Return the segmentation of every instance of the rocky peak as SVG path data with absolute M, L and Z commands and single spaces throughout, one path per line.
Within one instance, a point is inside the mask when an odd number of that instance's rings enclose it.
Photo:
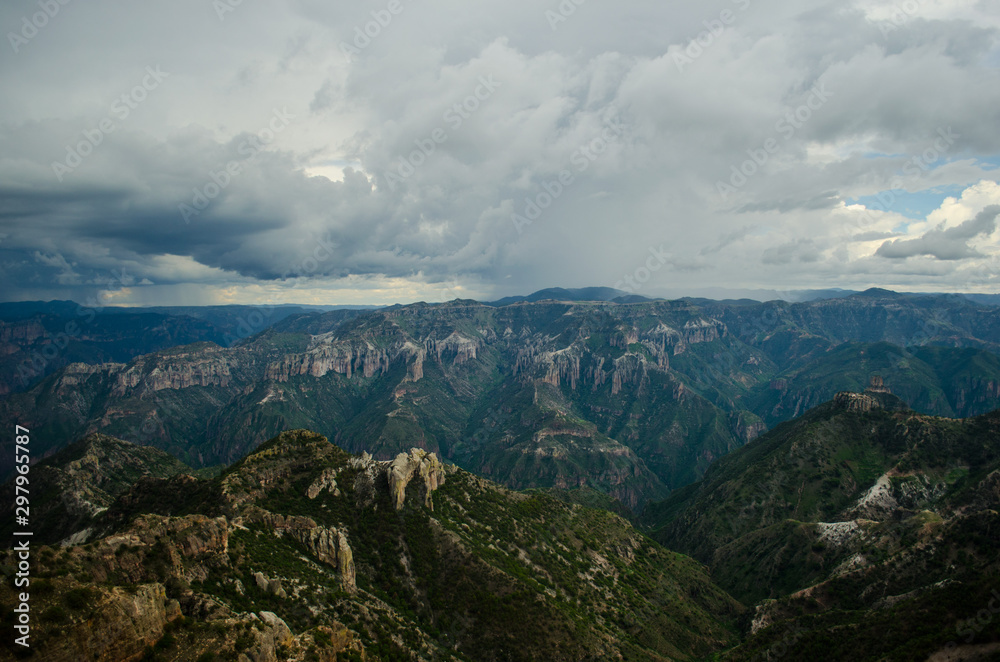
M 865 394 L 850 392 L 840 392 L 835 395 L 834 399 L 834 403 L 836 407 L 845 411 L 855 413 L 866 413 L 881 408 L 881 404 L 875 397 Z
M 866 413 L 876 409 L 881 409 L 889 411 L 904 411 L 909 409 L 906 403 L 895 395 L 887 388 L 879 377 L 873 377 L 870 386 L 863 393 L 847 392 L 841 392 L 834 395 L 833 403 L 836 408 L 849 412 L 860 413 Z
M 397 510 L 402 508 L 405 498 L 405 492 L 408 485 L 416 476 L 423 480 L 426 507 L 433 509 L 432 493 L 445 482 L 445 472 L 444 467 L 434 453 L 430 453 L 418 448 L 412 448 L 409 454 L 401 453 L 393 460 L 388 465 L 386 473 L 389 483 L 390 495 Z
M 885 385 L 882 377 L 878 375 L 871 376 L 869 387 L 864 391 L 867 393 L 891 393 L 890 389 Z

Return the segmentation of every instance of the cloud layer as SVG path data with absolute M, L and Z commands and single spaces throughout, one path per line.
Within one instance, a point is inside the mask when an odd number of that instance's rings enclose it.
M 472 9 L 451 0 L 396 0 L 345 7 L 309 0 L 261 4 L 180 0 L 169 5 L 67 3 L 42 22 L 38 3 L 17 1 L 0 7 L 8 48 L 0 63 L 7 90 L 0 102 L 0 266 L 5 298 L 78 298 L 114 289 L 120 302 L 147 303 L 239 301 L 380 302 L 499 296 L 552 286 L 614 285 L 643 266 L 653 248 L 671 257 L 634 290 L 643 295 L 684 294 L 710 288 L 892 287 L 911 290 L 996 291 L 997 283 L 1000 122 L 1000 10 L 986 0 L 897 3 L 740 0 L 677 7 L 655 2 L 562 4 L 488 0 Z M 903 193 L 955 191 L 918 221 L 902 214 Z

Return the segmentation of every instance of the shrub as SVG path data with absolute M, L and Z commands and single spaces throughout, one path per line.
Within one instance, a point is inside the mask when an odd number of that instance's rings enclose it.
M 92 589 L 85 587 L 78 587 L 67 592 L 65 596 L 65 602 L 71 609 L 78 610 L 82 610 L 88 606 L 93 597 Z
M 160 640 L 156 643 L 155 648 L 159 650 L 164 650 L 168 649 L 172 647 L 176 644 L 176 639 L 171 633 L 167 633 L 162 636 Z
M 62 623 L 68 620 L 68 613 L 61 605 L 54 605 L 43 611 L 40 618 L 44 621 L 52 623 Z

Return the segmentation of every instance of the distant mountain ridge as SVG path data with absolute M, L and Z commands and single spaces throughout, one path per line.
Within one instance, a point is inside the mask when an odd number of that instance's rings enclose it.
M 832 398 L 838 391 L 862 389 L 875 373 L 913 407 L 930 414 L 965 417 L 1000 407 L 1000 311 L 955 297 L 881 297 L 870 295 L 797 304 L 652 301 L 637 303 L 539 301 L 496 307 L 469 301 L 392 307 L 368 312 L 335 311 L 291 316 L 229 349 L 208 343 L 174 348 L 122 363 L 69 366 L 28 391 L 0 400 L 3 416 L 31 424 L 39 454 L 51 453 L 72 440 L 99 431 L 164 449 L 194 467 L 230 463 L 281 430 L 302 427 L 318 430 L 350 450 L 388 458 L 414 444 L 515 488 L 597 489 L 634 509 L 700 477 L 710 463 L 775 425 Z
M 524 302 L 536 302 L 548 300 L 561 301 L 592 301 L 609 302 L 616 301 L 634 303 L 655 300 L 650 298 L 637 295 L 621 290 L 605 287 L 589 287 L 587 288 L 548 288 L 540 290 L 526 296 L 515 296 L 505 297 L 496 301 L 490 302 L 490 305 L 503 306 Z
M 311 306 L 236 306 L 125 308 L 81 305 L 71 301 L 37 302 L 0 303 L 0 396 L 23 390 L 59 369 L 77 361 L 92 365 L 109 362 L 124 362 L 141 355 L 202 341 L 213 342 L 221 346 L 230 346 L 252 336 L 289 317 L 314 312 Z M 368 307 L 341 308 L 329 314 L 345 319 Z

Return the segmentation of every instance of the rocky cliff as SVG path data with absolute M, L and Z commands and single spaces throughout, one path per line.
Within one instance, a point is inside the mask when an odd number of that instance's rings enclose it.
M 320 526 L 311 518 L 279 515 L 255 509 L 241 523 L 263 525 L 266 530 L 272 531 L 278 536 L 286 536 L 297 541 L 310 551 L 315 558 L 338 571 L 341 587 L 350 593 L 356 591 L 356 574 L 352 552 L 345 532 L 337 529 Z
M 445 482 L 445 471 L 443 466 L 438 460 L 435 454 L 426 452 L 421 449 L 413 448 L 409 454 L 401 453 L 390 463 L 386 470 L 390 493 L 396 510 L 402 509 L 407 487 L 415 478 L 422 483 L 421 491 L 424 495 L 424 505 L 433 511 L 433 503 L 432 496 L 434 491 Z

